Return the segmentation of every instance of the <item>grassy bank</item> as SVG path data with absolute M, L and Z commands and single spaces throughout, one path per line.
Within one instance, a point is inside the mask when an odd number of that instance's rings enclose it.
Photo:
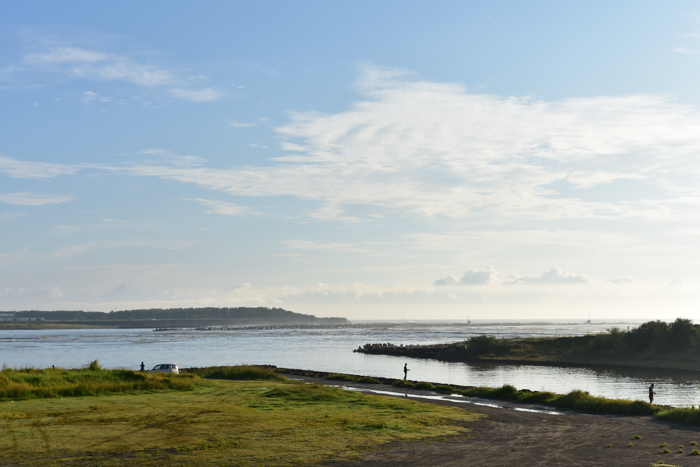
M 499 388 L 477 388 L 460 392 L 466 396 L 515 401 L 525 403 L 545 404 L 550 406 L 578 410 L 593 413 L 627 415 L 654 415 L 662 409 L 643 401 L 632 401 L 620 399 L 612 399 L 593 396 L 586 392 L 578 390 L 572 391 L 566 394 L 557 394 L 549 392 L 529 391 L 520 391 L 510 385 L 505 385 Z
M 601 414 L 634 415 L 656 415 L 663 411 L 664 407 L 653 405 L 643 401 L 634 401 L 593 396 L 587 392 L 579 390 L 575 390 L 565 394 L 559 394 L 543 391 L 519 390 L 511 385 L 506 385 L 496 388 L 481 387 L 467 388 L 457 388 L 446 385 L 435 385 L 431 383 L 397 380 L 392 384 L 398 387 L 431 390 L 445 393 L 458 394 L 468 397 L 476 397 L 525 403 L 544 404 L 550 406 Z M 699 414 L 698 421 L 700 421 L 700 411 L 695 411 Z
M 276 381 L 240 381 L 211 379 L 194 391 L 175 391 L 121 395 L 114 397 L 81 397 L 30 400 L 0 403 L 0 426 L 4 433 L 0 440 L 0 463 L 9 462 L 24 465 L 68 464 L 131 465 L 306 465 L 329 459 L 348 459 L 358 456 L 361 451 L 392 441 L 437 438 L 467 431 L 465 424 L 479 416 L 462 410 L 401 399 L 368 395 L 325 386 Z
M 190 390 L 203 384 L 200 379 L 192 375 L 168 375 L 161 373 L 154 373 L 136 372 L 128 370 L 108 370 L 102 369 L 96 360 L 82 369 L 62 369 L 58 368 L 40 369 L 27 368 L 21 369 L 11 369 L 3 368 L 0 372 L 0 401 L 69 397 L 97 396 L 113 393 L 129 393 L 147 391 L 172 390 Z
M 446 394 L 457 394 L 469 397 L 475 397 L 524 403 L 539 404 L 600 414 L 635 415 L 657 415 L 661 418 L 669 420 L 700 424 L 700 410 L 671 408 L 667 406 L 652 405 L 643 401 L 634 401 L 593 396 L 584 391 L 577 390 L 564 394 L 541 391 L 519 390 L 510 384 L 495 388 L 449 385 L 426 382 L 408 381 L 377 377 L 373 378 L 365 376 L 279 368 L 278 371 L 284 374 L 307 376 L 321 378 L 330 381 L 337 381 L 393 385 L 399 388 L 434 391 Z

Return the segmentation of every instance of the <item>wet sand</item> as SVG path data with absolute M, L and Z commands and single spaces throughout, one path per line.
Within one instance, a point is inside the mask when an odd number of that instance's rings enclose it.
M 700 450 L 700 446 L 691 445 L 692 440 L 700 443 L 700 427 L 662 421 L 651 417 L 594 415 L 553 408 L 488 400 L 473 400 L 487 405 L 466 404 L 447 398 L 416 400 L 452 406 L 487 415 L 479 420 L 465 425 L 472 430 L 469 435 L 460 435 L 437 441 L 403 442 L 392 443 L 363 454 L 361 458 L 353 462 L 329 462 L 321 464 L 328 467 L 373 466 L 447 466 L 646 466 L 663 460 L 666 465 L 700 466 L 700 455 L 696 456 L 690 454 L 693 449 Z M 358 389 L 390 392 L 399 397 L 438 396 L 427 391 L 405 390 L 386 385 L 331 381 L 315 378 L 289 375 L 290 377 L 324 384 Z M 670 453 L 660 453 L 665 448 L 658 446 L 665 442 Z M 678 453 L 681 444 L 685 453 Z M 643 439 L 635 439 L 636 434 Z

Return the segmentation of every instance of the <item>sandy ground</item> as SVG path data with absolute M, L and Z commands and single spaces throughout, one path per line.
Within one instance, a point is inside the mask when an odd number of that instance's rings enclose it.
M 661 421 L 650 417 L 607 416 L 584 414 L 552 408 L 548 409 L 559 413 L 528 412 L 521 409 L 537 410 L 546 408 L 537 406 L 480 400 L 498 407 L 460 403 L 448 400 L 432 400 L 418 399 L 426 402 L 444 404 L 488 415 L 478 421 L 466 425 L 472 430 L 470 434 L 455 436 L 443 441 L 426 441 L 407 443 L 394 443 L 366 453 L 356 462 L 330 462 L 321 465 L 332 467 L 367 466 L 573 466 L 647 466 L 661 462 L 667 465 L 700 466 L 700 455 L 696 456 L 690 454 L 694 448 L 700 450 L 700 446 L 691 445 L 692 440 L 700 443 L 700 427 Z M 393 392 L 400 397 L 430 395 L 426 391 L 404 390 L 385 385 L 334 382 L 315 378 L 290 376 L 324 384 Z M 661 453 L 664 442 L 672 453 Z M 678 453 L 680 445 L 685 452 Z

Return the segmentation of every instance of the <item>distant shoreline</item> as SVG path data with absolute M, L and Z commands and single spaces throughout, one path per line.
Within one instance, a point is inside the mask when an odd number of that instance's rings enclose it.
M 0 330 L 9 330 L 72 329 L 88 329 L 92 328 L 111 329 L 152 329 L 160 331 L 179 330 L 200 330 L 259 329 L 348 328 L 385 328 L 392 327 L 409 328 L 425 326 L 438 327 L 466 326 L 475 328 L 486 327 L 511 326 L 585 326 L 591 323 L 571 322 L 534 322 L 530 321 L 514 322 L 495 322 L 466 324 L 465 322 L 378 321 L 337 322 L 338 318 L 316 318 L 319 322 L 296 322 L 265 320 L 248 320 L 244 323 L 236 322 L 229 320 L 191 320 L 187 323 L 183 323 L 178 319 L 179 325 L 171 320 L 132 320 L 56 321 L 41 321 L 19 322 L 0 321 Z M 638 324 L 631 322 L 599 322 L 592 325 L 604 325 L 609 326 Z

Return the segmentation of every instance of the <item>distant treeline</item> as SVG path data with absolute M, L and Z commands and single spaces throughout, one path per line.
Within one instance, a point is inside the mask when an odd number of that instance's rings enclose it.
M 315 319 L 313 315 L 297 313 L 279 308 L 256 307 L 258 308 L 244 307 L 229 308 L 208 307 L 204 308 L 141 309 L 105 312 L 87 311 L 16 311 L 16 318 L 43 318 L 47 321 L 97 321 L 120 320 L 170 320 L 193 319 L 258 319 L 281 320 L 296 320 Z

